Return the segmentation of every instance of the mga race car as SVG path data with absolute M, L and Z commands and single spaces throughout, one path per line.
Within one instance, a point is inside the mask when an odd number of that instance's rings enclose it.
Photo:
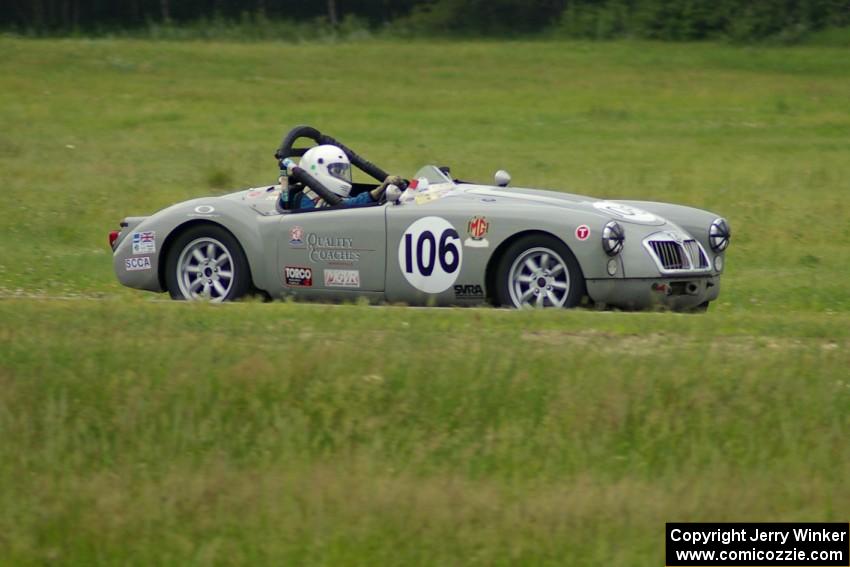
M 365 298 L 371 301 L 433 306 L 489 304 L 510 307 L 567 308 L 585 303 L 633 310 L 658 306 L 679 310 L 704 310 L 718 295 L 731 230 L 726 220 L 713 213 L 689 207 L 656 202 L 605 200 L 554 191 L 508 188 L 510 175 L 497 171 L 495 186 L 455 180 L 447 167 L 427 166 L 379 201 L 365 205 L 298 209 L 301 192 L 311 189 L 332 205 L 339 200 L 305 171 L 297 168 L 277 185 L 252 188 L 225 195 L 184 201 L 146 217 L 126 217 L 110 236 L 116 275 L 125 286 L 158 292 L 167 291 L 173 299 L 229 301 L 257 291 L 271 298 L 292 296 L 309 300 L 341 301 Z M 388 175 L 338 141 L 307 125 L 289 131 L 274 156 L 280 161 L 303 156 L 307 149 L 293 146 L 302 137 L 341 148 L 355 166 L 381 183 Z M 375 184 L 353 183 L 351 196 L 376 188 Z

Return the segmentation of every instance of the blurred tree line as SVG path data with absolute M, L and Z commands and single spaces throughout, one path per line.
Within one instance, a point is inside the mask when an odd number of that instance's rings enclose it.
M 32 35 L 70 34 L 93 35 L 174 28 L 194 29 L 215 38 L 216 31 L 229 30 L 249 34 L 256 30 L 265 30 L 264 37 L 287 33 L 287 25 L 299 30 L 298 38 L 309 36 L 311 27 L 325 34 L 341 30 L 345 32 L 452 35 L 462 33 L 486 36 L 513 36 L 543 33 L 556 36 L 590 38 L 636 37 L 677 40 L 724 38 L 747 40 L 779 36 L 791 39 L 819 29 L 850 26 L 850 0 L 5 0 L 0 7 L 0 28 Z

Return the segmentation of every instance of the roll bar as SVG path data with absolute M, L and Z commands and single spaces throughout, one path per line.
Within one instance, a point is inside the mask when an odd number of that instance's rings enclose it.
M 389 174 L 374 164 L 364 159 L 342 143 L 330 136 L 323 134 L 315 128 L 305 125 L 295 127 L 285 135 L 274 155 L 279 161 L 288 157 L 300 157 L 308 150 L 304 148 L 293 148 L 294 143 L 301 138 L 308 138 L 320 145 L 327 144 L 339 147 L 346 155 L 351 163 L 380 183 L 384 181 Z M 312 185 L 308 184 L 311 188 L 316 189 Z M 321 193 L 317 191 L 322 197 Z
M 297 166 L 292 169 L 292 172 L 289 176 L 292 181 L 299 182 L 309 187 L 331 206 L 339 205 L 342 201 L 341 197 L 331 191 L 326 187 L 317 179 L 307 171 Z

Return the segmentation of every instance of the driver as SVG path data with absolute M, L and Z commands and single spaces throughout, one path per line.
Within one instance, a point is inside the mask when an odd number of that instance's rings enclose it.
M 403 180 L 398 176 L 388 176 L 381 185 L 370 191 L 362 193 L 353 197 L 349 197 L 352 186 L 352 177 L 350 160 L 341 149 L 333 145 L 321 145 L 310 148 L 303 156 L 297 166 L 307 172 L 335 194 L 342 198 L 342 207 L 379 202 L 389 185 L 402 186 Z M 305 187 L 299 205 L 299 209 L 308 209 L 326 207 L 327 203 L 309 187 Z M 291 168 L 294 164 L 290 161 L 287 166 Z M 281 172 L 281 176 L 286 175 L 288 171 Z

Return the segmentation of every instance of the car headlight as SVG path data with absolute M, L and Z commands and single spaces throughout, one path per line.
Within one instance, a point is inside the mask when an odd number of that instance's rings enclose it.
M 605 252 L 610 256 L 614 256 L 618 254 L 622 251 L 625 238 L 624 231 L 620 224 L 615 221 L 609 221 L 604 227 L 602 233 L 602 246 Z
M 728 247 L 731 236 L 731 232 L 727 221 L 721 217 L 713 221 L 709 230 L 709 244 L 713 251 L 718 252 L 722 252 Z

